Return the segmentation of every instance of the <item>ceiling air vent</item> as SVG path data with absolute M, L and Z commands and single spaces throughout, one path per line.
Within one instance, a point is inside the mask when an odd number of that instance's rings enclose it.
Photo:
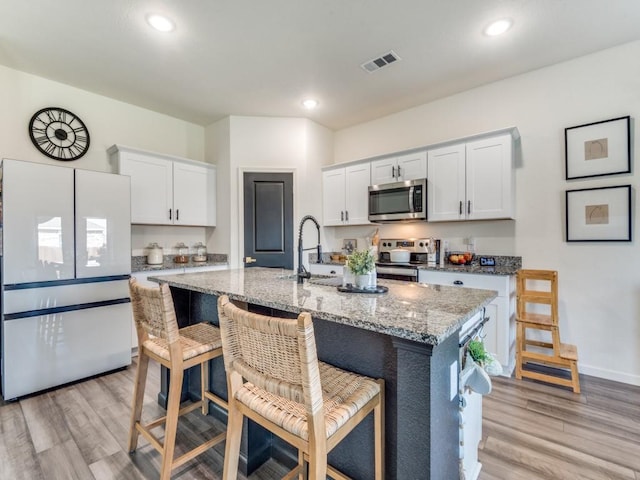
M 371 73 L 402 59 L 392 50 L 376 58 L 372 59 L 360 65 L 367 72 Z

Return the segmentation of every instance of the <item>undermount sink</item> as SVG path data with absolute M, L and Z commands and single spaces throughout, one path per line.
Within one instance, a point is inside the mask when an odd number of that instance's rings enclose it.
M 312 275 L 306 282 L 314 285 L 327 286 L 341 286 L 343 280 L 341 276 L 316 275 Z M 292 280 L 297 279 L 297 274 L 292 274 L 279 277 L 285 280 Z
M 307 281 L 312 284 L 324 286 L 335 286 L 333 287 L 341 286 L 343 282 L 343 278 L 341 276 L 337 277 L 333 276 L 313 276 Z

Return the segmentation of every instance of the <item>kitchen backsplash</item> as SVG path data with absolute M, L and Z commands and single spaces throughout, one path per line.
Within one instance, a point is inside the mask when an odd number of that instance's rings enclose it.
M 163 250 L 164 255 L 172 255 L 177 253 L 175 247 L 178 243 L 182 242 L 190 248 L 190 254 L 193 246 L 200 242 L 206 245 L 208 251 L 215 251 L 215 246 L 209 243 L 213 230 L 212 228 L 200 227 L 170 226 L 140 225 L 131 225 L 131 240 L 132 256 L 145 256 L 147 253 L 147 248 L 151 243 L 156 242 Z

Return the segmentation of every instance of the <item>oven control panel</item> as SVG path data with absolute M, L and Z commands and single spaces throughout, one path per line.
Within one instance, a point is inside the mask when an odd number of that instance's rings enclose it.
M 427 253 L 429 249 L 429 244 L 434 239 L 381 239 L 378 248 L 380 252 L 389 252 L 394 249 L 402 249 L 417 253 Z

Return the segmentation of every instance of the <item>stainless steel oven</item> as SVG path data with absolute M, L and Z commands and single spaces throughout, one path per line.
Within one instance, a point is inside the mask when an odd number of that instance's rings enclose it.
M 429 253 L 437 249 L 439 254 L 440 241 L 435 239 L 382 239 L 379 244 L 379 250 L 378 259 L 376 266 L 377 277 L 381 279 L 387 279 L 400 280 L 414 282 L 418 282 L 418 269 L 420 265 L 427 265 L 429 260 Z M 406 252 L 408 255 L 408 261 L 404 262 L 396 262 L 392 261 L 395 257 L 407 258 Z M 392 255 L 399 251 L 403 251 L 406 255 Z
M 426 179 L 422 179 L 372 186 L 369 187 L 369 210 L 368 215 L 369 221 L 378 223 L 395 222 L 399 222 L 422 221 L 426 220 L 426 192 Z
M 414 282 L 418 282 L 418 269 L 416 265 L 406 264 L 398 265 L 400 264 L 387 264 L 378 262 L 376 265 L 376 274 L 378 279 L 387 279 L 407 281 Z

